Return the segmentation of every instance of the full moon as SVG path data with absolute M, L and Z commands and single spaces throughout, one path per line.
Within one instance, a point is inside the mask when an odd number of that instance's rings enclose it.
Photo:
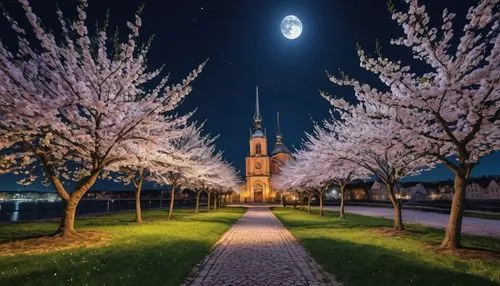
M 301 34 L 302 30 L 302 24 L 298 17 L 297 17 L 293 15 L 289 15 L 284 18 L 281 23 L 281 30 L 283 35 L 288 39 L 294 39 L 298 38 Z

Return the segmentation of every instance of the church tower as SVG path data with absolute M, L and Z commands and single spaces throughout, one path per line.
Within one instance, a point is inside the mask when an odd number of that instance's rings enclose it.
M 281 168 L 286 162 L 292 158 L 291 153 L 287 147 L 284 143 L 283 137 L 281 131 L 280 125 L 279 112 L 277 112 L 277 124 L 276 131 L 275 144 L 272 150 L 271 155 L 271 175 L 278 174 Z
M 249 154 L 246 158 L 246 188 L 244 196 L 245 202 L 272 202 L 272 192 L 270 184 L 270 178 L 271 174 L 270 169 L 270 158 L 268 154 L 266 133 L 262 126 L 262 119 L 259 108 L 259 96 L 258 85 L 256 88 L 256 100 L 255 113 L 253 117 L 253 127 L 250 131 L 249 148 Z

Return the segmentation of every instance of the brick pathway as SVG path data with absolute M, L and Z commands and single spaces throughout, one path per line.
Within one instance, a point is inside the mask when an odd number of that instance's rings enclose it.
M 185 285 L 208 285 L 212 286 L 221 285 L 325 285 L 341 285 L 333 280 L 331 276 L 322 272 L 316 263 L 290 233 L 271 212 L 268 207 L 253 206 L 249 208 L 242 218 L 227 232 L 223 236 L 216 245 L 212 253 L 206 257 L 201 266 L 194 270 L 194 274 L 185 281 Z

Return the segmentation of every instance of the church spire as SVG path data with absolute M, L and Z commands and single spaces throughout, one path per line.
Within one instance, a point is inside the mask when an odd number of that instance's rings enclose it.
M 279 115 L 279 112 L 277 112 L 276 123 L 276 133 L 275 144 L 270 156 L 274 156 L 281 153 L 291 155 L 291 153 L 284 143 L 283 141 L 283 137 L 281 131 Z
M 282 136 L 280 126 L 279 116 L 279 112 L 277 112 L 277 121 L 276 138 L 276 143 L 282 143 Z
M 259 102 L 259 95 L 258 86 L 256 86 L 256 112 L 255 116 L 260 117 Z
M 261 129 L 261 126 L 262 118 L 260 114 L 259 103 L 259 95 L 258 86 L 256 86 L 256 107 L 254 117 L 254 129 Z

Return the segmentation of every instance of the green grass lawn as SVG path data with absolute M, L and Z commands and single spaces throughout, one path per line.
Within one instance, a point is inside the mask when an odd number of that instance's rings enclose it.
M 144 222 L 141 226 L 132 222 L 135 213 L 129 212 L 97 217 L 77 219 L 77 231 L 92 231 L 107 232 L 112 236 L 109 245 L 91 248 L 78 248 L 70 250 L 52 251 L 40 254 L 20 254 L 12 256 L 0 256 L 0 285 L 179 285 L 195 264 L 201 261 L 209 252 L 211 247 L 220 237 L 244 212 L 244 208 L 227 208 L 208 213 L 193 214 L 191 210 L 176 211 L 176 220 L 168 222 L 166 210 L 157 210 L 145 211 L 143 215 Z M 58 227 L 56 222 L 33 222 L 6 225 L 0 226 L 0 244 L 27 237 L 52 233 Z
M 466 250 L 458 253 L 438 252 L 437 248 L 444 235 L 443 231 L 430 228 L 419 225 L 407 225 L 408 232 L 396 236 L 389 228 L 393 224 L 390 220 L 350 214 L 343 220 L 337 218 L 338 212 L 326 211 L 326 217 L 321 217 L 317 214 L 309 214 L 305 212 L 288 208 L 275 208 L 273 211 L 276 215 L 325 270 L 331 273 L 346 286 L 357 285 L 367 286 L 378 285 L 488 285 L 500 285 L 500 240 L 483 237 L 464 236 L 463 242 L 464 246 L 476 250 Z M 476 249 L 489 250 L 480 251 Z

